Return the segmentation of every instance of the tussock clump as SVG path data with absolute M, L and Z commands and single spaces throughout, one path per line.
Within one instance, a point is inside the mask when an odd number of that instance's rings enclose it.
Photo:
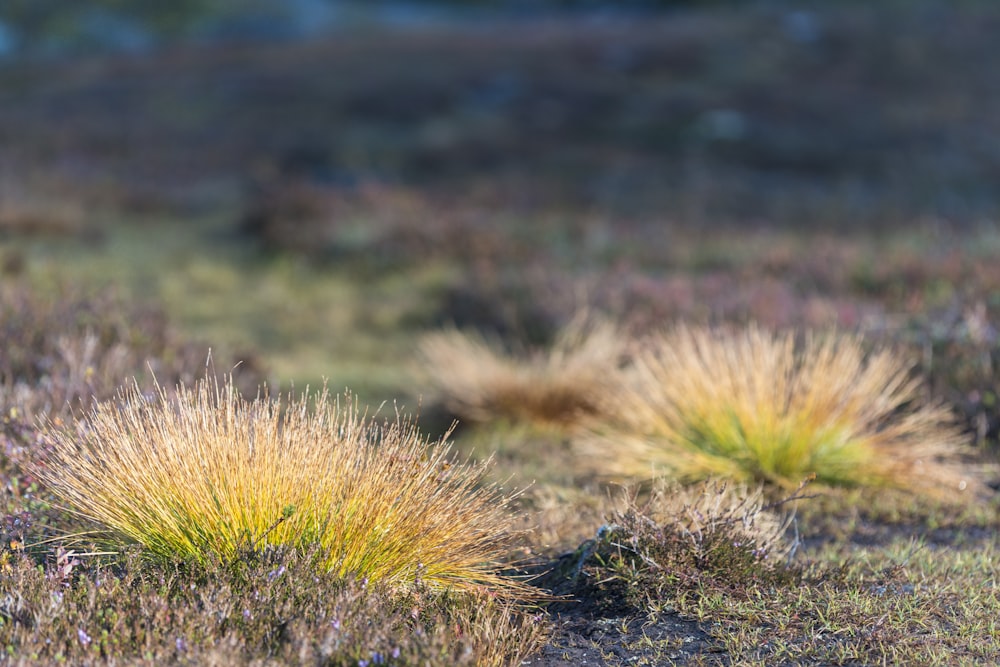
M 636 356 L 627 383 L 615 393 L 618 430 L 584 442 L 584 448 L 606 472 L 646 477 L 660 473 L 685 481 L 717 476 L 744 481 L 762 481 L 790 488 L 814 473 L 818 481 L 833 485 L 869 485 L 956 491 L 975 485 L 975 478 L 955 461 L 964 441 L 947 407 L 925 403 L 919 380 L 911 376 L 910 367 L 885 348 L 867 354 L 859 337 L 775 334 L 753 326 L 742 331 L 681 327 L 656 339 Z
M 326 392 L 292 398 L 286 408 L 267 398 L 244 399 L 231 384 L 208 379 L 188 388 L 182 385 L 172 398 L 160 387 L 158 395 L 145 396 L 136 385 L 121 391 L 117 401 L 99 403 L 75 429 L 50 429 L 51 453 L 37 475 L 70 510 L 109 529 L 113 534 L 144 546 L 150 553 L 167 559 L 230 560 L 247 548 L 320 546 L 325 569 L 403 588 L 419 580 L 431 588 L 470 591 L 484 587 L 503 596 L 526 592 L 528 586 L 500 575 L 491 563 L 503 552 L 509 536 L 508 498 L 494 488 L 479 487 L 487 465 L 452 463 L 446 442 L 427 443 L 409 422 L 376 424 L 332 400 Z
M 605 323 L 586 323 L 581 320 L 572 324 L 561 333 L 550 351 L 520 358 L 505 353 L 499 346 L 480 336 L 453 330 L 428 335 L 420 343 L 420 354 L 432 384 L 441 395 L 448 408 L 464 419 L 481 422 L 503 419 L 548 425 L 569 426 L 579 421 L 603 415 L 608 408 L 606 393 L 608 381 L 619 373 L 626 350 L 624 339 L 612 325 Z

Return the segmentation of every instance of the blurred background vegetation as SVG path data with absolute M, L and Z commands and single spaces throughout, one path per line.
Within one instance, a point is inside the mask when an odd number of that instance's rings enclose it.
M 734 8 L 753 5 L 760 7 L 797 6 L 800 11 L 823 10 L 823 2 L 784 3 L 779 0 L 552 0 L 177 0 L 170 3 L 145 3 L 126 0 L 9 0 L 0 7 L 0 55 L 49 55 L 100 51 L 141 52 L 185 40 L 250 39 L 288 40 L 340 28 L 369 24 L 415 24 L 435 20 L 527 18 L 564 13 L 585 13 L 595 16 L 647 15 L 694 8 Z M 971 6 L 988 4 L 983 0 L 958 0 L 950 5 Z M 913 4 L 904 0 L 886 0 L 880 5 L 897 7 Z M 864 4 L 861 0 L 848 0 L 837 4 Z
M 489 11 L 493 15 L 526 15 L 562 10 L 645 11 L 692 5 L 721 4 L 720 0 L 626 0 L 613 3 L 591 0 L 441 0 L 431 2 L 387 0 L 289 0 L 180 0 L 169 3 L 141 3 L 124 0 L 91 0 L 85 3 L 66 0 L 12 0 L 0 8 L 0 46 L 8 54 L 48 54 L 87 51 L 143 51 L 183 39 L 247 38 L 254 39 L 290 39 L 360 21 L 419 22 L 432 17 L 470 17 L 471 13 Z
M 982 440 L 994 437 L 999 426 L 996 386 L 1000 190 L 1000 6 L 985 0 L 795 2 L 780 0 L 357 2 L 326 0 L 180 0 L 173 2 L 10 0 L 0 5 L 0 264 L 6 285 L 26 285 L 42 294 L 104 290 L 162 312 L 180 336 L 254 368 L 275 383 L 350 385 L 372 401 L 421 394 L 409 371 L 417 336 L 448 324 L 479 329 L 517 346 L 543 344 L 582 307 L 602 312 L 638 332 L 681 320 L 857 330 L 909 346 L 942 395 L 959 405 Z

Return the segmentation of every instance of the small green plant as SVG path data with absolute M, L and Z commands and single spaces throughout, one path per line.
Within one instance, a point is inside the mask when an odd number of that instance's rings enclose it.
M 487 465 L 452 462 L 445 441 L 428 444 L 408 421 L 375 423 L 323 393 L 291 398 L 285 408 L 267 396 L 245 400 L 230 382 L 206 379 L 189 388 L 180 385 L 172 398 L 163 388 L 148 397 L 135 385 L 121 391 L 117 400 L 100 403 L 74 428 L 49 428 L 50 455 L 38 469 L 39 477 L 70 510 L 161 557 L 201 562 L 234 560 L 244 549 L 255 551 L 274 546 L 305 547 L 319 544 L 323 566 L 330 571 L 404 588 L 418 581 L 434 589 L 468 591 L 486 588 L 504 597 L 530 589 L 518 580 L 499 575 L 494 564 L 510 539 L 508 499 L 495 488 L 479 486 Z
M 618 429 L 584 441 L 584 449 L 607 471 L 642 477 L 660 473 L 686 481 L 718 476 L 743 481 L 762 481 L 791 489 L 813 473 L 819 482 L 834 485 L 869 485 L 957 491 L 975 486 L 975 476 L 955 461 L 964 441 L 947 407 L 924 402 L 920 381 L 911 374 L 909 366 L 886 348 L 867 353 L 858 337 L 775 334 L 753 326 L 741 331 L 681 327 L 659 337 L 637 354 L 625 385 L 615 391 Z
M 453 330 L 430 334 L 421 341 L 420 354 L 431 382 L 451 410 L 462 418 L 478 422 L 504 419 L 543 425 L 567 426 L 604 413 L 607 407 L 604 392 L 609 379 L 619 372 L 626 350 L 625 341 L 611 324 L 578 319 L 563 330 L 550 351 L 519 358 L 503 351 L 500 346 L 480 336 Z

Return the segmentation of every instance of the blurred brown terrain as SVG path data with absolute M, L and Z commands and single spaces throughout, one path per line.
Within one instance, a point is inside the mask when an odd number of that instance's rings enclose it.
M 414 333 L 448 323 L 484 329 L 521 343 L 543 343 L 581 307 L 597 309 L 642 330 L 679 319 L 858 329 L 911 347 L 940 393 L 958 404 L 981 439 L 995 437 L 997 340 L 1000 149 L 999 9 L 989 3 L 825 3 L 804 9 L 784 3 L 748 3 L 599 20 L 578 16 L 362 29 L 294 43 L 173 46 L 148 55 L 9 62 L 0 68 L 0 223 L 6 281 L 55 265 L 67 272 L 83 254 L 134 259 L 107 261 L 104 279 L 163 302 L 173 319 L 219 345 L 235 330 L 233 347 L 258 351 L 285 383 L 303 370 L 336 378 L 340 360 L 358 366 L 343 377 L 376 386 L 384 397 L 406 384 L 385 368 L 407 357 Z M 53 238 L 63 249 L 54 258 L 39 248 Z M 274 270 L 287 279 L 281 288 L 268 288 Z M 304 348 L 295 364 L 274 361 Z M 165 243 L 173 263 L 158 264 Z
M 203 190 L 272 169 L 343 188 L 371 181 L 403 183 L 437 195 L 502 202 L 506 207 L 576 205 L 596 212 L 698 224 L 728 222 L 773 225 L 859 227 L 911 224 L 922 216 L 964 222 L 990 217 L 997 208 L 996 82 L 996 10 L 920 3 L 868 7 L 862 4 L 808 11 L 748 6 L 676 13 L 639 20 L 588 21 L 576 18 L 432 26 L 336 35 L 302 44 L 182 47 L 147 57 L 110 56 L 3 68 L 1 116 L 5 171 L 55 170 L 69 180 L 112 182 L 123 194 L 190 204 Z

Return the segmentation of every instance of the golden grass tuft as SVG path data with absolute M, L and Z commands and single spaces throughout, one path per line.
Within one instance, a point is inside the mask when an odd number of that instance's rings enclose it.
M 428 444 L 408 421 L 375 423 L 360 415 L 347 398 L 346 409 L 325 392 L 290 398 L 286 407 L 264 396 L 245 400 L 229 381 L 203 380 L 191 388 L 180 386 L 173 397 L 160 387 L 157 395 L 144 396 L 135 384 L 119 392 L 118 400 L 100 403 L 74 428 L 48 428 L 51 454 L 37 470 L 42 480 L 69 509 L 160 557 L 204 562 L 237 558 L 242 550 L 281 545 L 299 548 L 319 544 L 326 569 L 404 588 L 418 580 L 435 589 L 491 591 L 505 598 L 529 592 L 527 584 L 498 574 L 496 560 L 507 552 L 512 518 L 507 508 L 510 499 L 496 488 L 480 486 L 487 464 L 453 463 L 445 440 Z
M 615 393 L 617 412 L 614 429 L 582 441 L 583 450 L 603 472 L 642 477 L 664 474 L 686 482 L 719 476 L 745 482 L 765 482 L 791 489 L 811 474 L 827 485 L 868 485 L 956 491 L 976 485 L 975 477 L 955 461 L 965 442 L 947 407 L 924 402 L 920 381 L 911 374 L 911 368 L 886 348 L 866 353 L 859 337 L 848 335 L 776 334 L 752 325 L 743 331 L 681 327 L 659 336 L 636 355 L 626 382 Z
M 424 337 L 419 346 L 419 353 L 431 384 L 449 409 L 462 418 L 477 422 L 485 422 L 499 419 L 565 427 L 605 414 L 608 379 L 619 373 L 626 351 L 624 339 L 612 324 L 577 319 L 561 332 L 551 350 L 518 357 L 507 353 L 497 344 L 479 335 L 452 330 L 434 333 Z

